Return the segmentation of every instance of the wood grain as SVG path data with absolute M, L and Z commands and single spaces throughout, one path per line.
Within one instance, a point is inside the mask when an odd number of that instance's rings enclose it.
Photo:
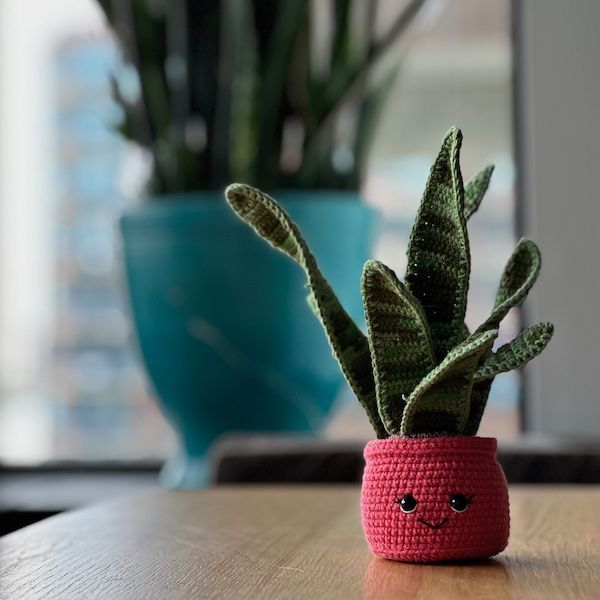
M 122 599 L 249 598 L 253 599 L 404 598 L 462 598 L 545 598 L 600 598 L 600 487 L 544 487 L 516 487 L 511 490 L 512 532 L 508 549 L 496 559 L 465 564 L 413 565 L 373 559 L 362 537 L 357 487 L 226 487 L 197 492 L 152 492 L 113 503 L 57 516 L 0 539 L 0 599 Z

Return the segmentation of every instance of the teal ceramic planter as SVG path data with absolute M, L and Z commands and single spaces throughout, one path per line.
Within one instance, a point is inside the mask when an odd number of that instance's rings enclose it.
M 230 210 L 219 192 L 159 199 L 121 219 L 125 262 L 133 313 L 144 363 L 162 408 L 180 438 L 180 452 L 163 468 L 163 480 L 169 487 L 195 487 L 204 483 L 204 453 L 217 437 L 225 432 L 240 431 L 317 432 L 325 421 L 343 381 L 320 326 L 306 302 L 304 273 L 289 259 L 266 245 Z M 360 322 L 362 310 L 359 288 L 362 266 L 370 254 L 377 219 L 374 211 L 353 194 L 324 192 L 287 192 L 274 194 L 300 227 L 321 266 L 350 314 Z

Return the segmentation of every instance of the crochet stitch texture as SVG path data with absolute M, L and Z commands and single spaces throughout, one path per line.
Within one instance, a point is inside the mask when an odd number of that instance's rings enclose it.
M 361 494 L 362 521 L 368 543 L 374 554 L 390 559 L 417 562 L 425 562 L 486 557 L 496 554 L 506 548 L 509 532 L 509 507 L 506 481 L 500 465 L 496 462 L 496 439 L 488 438 L 455 436 L 440 438 L 393 438 L 369 441 L 364 452 L 366 463 Z M 455 512 L 448 501 L 457 492 L 468 493 L 472 500 L 465 512 Z M 407 514 L 398 509 L 397 499 L 408 491 L 418 502 L 415 511 Z
M 323 325 L 334 354 L 348 382 L 365 409 L 378 437 L 428 435 L 476 435 L 494 377 L 505 371 L 522 367 L 545 348 L 553 334 L 551 323 L 537 323 L 496 351 L 492 349 L 501 322 L 509 310 L 523 301 L 537 278 L 541 264 L 540 252 L 534 242 L 524 239 L 519 241 L 503 272 L 490 317 L 470 334 L 465 319 L 471 260 L 466 222 L 478 208 L 487 189 L 493 169 L 489 165 L 464 185 L 459 163 L 462 134 L 456 127 L 448 132 L 430 173 L 408 246 L 408 265 L 404 283 L 397 278 L 394 272 L 379 261 L 371 260 L 365 264 L 362 279 L 362 293 L 368 330 L 366 336 L 347 314 L 322 273 L 302 236 L 287 214 L 267 195 L 247 185 L 233 184 L 225 192 L 227 200 L 236 213 L 270 244 L 295 260 L 305 271 L 310 289 L 309 304 Z
M 539 323 L 524 330 L 515 339 L 493 351 L 501 320 L 526 298 L 540 271 L 541 259 L 538 248 L 531 240 L 521 239 L 504 269 L 490 316 L 471 334 L 465 320 L 471 260 L 466 222 L 478 208 L 487 189 L 493 169 L 487 166 L 464 186 L 459 163 L 462 134 L 455 127 L 449 131 L 432 168 L 409 241 L 407 272 L 403 283 L 393 271 L 379 261 L 367 260 L 362 273 L 362 294 L 367 325 L 366 336 L 344 310 L 294 223 L 271 197 L 249 186 L 236 184 L 227 187 L 226 198 L 235 212 L 269 243 L 295 260 L 305 271 L 308 281 L 310 306 L 322 324 L 345 377 L 365 409 L 379 439 L 367 443 L 361 498 L 363 526 L 369 546 L 378 557 L 419 562 L 488 557 L 504 549 L 509 536 L 509 507 L 506 480 L 496 457 L 496 440 L 475 437 L 494 378 L 500 373 L 522 367 L 544 349 L 554 333 L 551 323 Z

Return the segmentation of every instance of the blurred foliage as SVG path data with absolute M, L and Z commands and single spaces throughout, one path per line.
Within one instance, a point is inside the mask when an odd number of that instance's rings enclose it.
M 114 75 L 113 92 L 123 111 L 122 133 L 150 151 L 154 162 L 149 192 L 156 194 L 220 188 L 232 180 L 269 188 L 357 189 L 361 183 L 367 152 L 379 115 L 393 83 L 398 67 L 376 78 L 373 67 L 412 22 L 426 0 L 409 0 L 380 36 L 375 34 L 378 0 L 319 0 L 319 4 L 304 0 L 98 0 L 121 44 L 125 66 Z

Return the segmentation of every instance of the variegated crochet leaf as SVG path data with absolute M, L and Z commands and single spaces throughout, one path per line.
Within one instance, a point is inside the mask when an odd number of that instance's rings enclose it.
M 430 372 L 419 384 L 407 400 L 401 427 L 401 435 L 411 435 L 427 433 L 459 434 L 463 432 L 468 420 L 470 407 L 470 397 L 473 384 L 473 376 L 483 356 L 490 352 L 498 330 L 492 330 L 475 334 L 454 348 L 439 365 Z
M 522 303 L 537 279 L 541 268 L 541 255 L 537 246 L 533 241 L 526 239 L 521 239 L 518 243 L 505 268 L 501 280 L 491 315 L 476 331 L 482 331 L 497 328 L 510 309 Z
M 365 309 L 376 389 L 379 414 L 386 429 L 391 435 L 400 433 L 405 400 L 418 384 L 435 365 L 435 359 L 431 345 L 431 337 L 424 313 L 418 302 L 398 279 L 393 271 L 379 261 L 368 261 L 364 267 L 362 281 L 362 293 Z
M 515 369 L 521 368 L 544 350 L 552 337 L 554 329 L 552 323 L 539 323 L 524 330 L 512 341 L 502 346 L 495 352 L 491 353 L 475 372 L 473 389 L 471 396 L 471 407 L 468 421 L 465 431 L 465 435 L 476 435 L 487 401 L 491 385 L 496 375 Z
M 468 220 L 477 210 L 488 188 L 491 177 L 494 170 L 494 165 L 488 165 L 469 180 L 465 186 L 464 207 L 465 218 Z
M 475 381 L 490 379 L 501 373 L 521 368 L 544 350 L 552 337 L 555 327 L 550 323 L 539 323 L 522 331 L 515 339 L 499 348 L 496 352 L 492 353 L 478 369 L 474 377 Z
M 225 194 L 227 200 L 236 213 L 262 237 L 272 245 L 294 259 L 305 271 L 311 291 L 314 309 L 324 328 L 334 353 L 348 382 L 366 411 L 378 437 L 388 437 L 378 414 L 374 380 L 371 365 L 371 357 L 367 339 L 344 309 L 327 281 L 320 271 L 314 257 L 309 250 L 297 227 L 286 213 L 269 196 L 250 186 L 239 184 L 233 184 L 226 189 Z
M 462 339 L 469 281 L 470 267 L 469 247 L 464 210 L 464 192 L 459 160 L 462 134 L 456 127 L 447 134 L 439 154 L 431 170 L 424 194 L 410 238 L 406 279 L 407 287 L 423 308 L 431 330 L 434 352 L 437 360 L 441 361 L 452 348 Z
M 478 430 L 489 395 L 492 383 L 493 383 L 493 378 L 491 378 L 486 380 L 474 381 L 471 392 L 470 409 L 469 416 L 464 431 L 464 435 L 476 435 Z
M 494 165 L 488 165 L 469 180 L 465 186 L 464 213 L 467 220 L 477 211 L 486 192 L 494 169 Z M 458 341 L 462 341 L 469 337 L 470 333 L 468 326 L 465 323 Z

